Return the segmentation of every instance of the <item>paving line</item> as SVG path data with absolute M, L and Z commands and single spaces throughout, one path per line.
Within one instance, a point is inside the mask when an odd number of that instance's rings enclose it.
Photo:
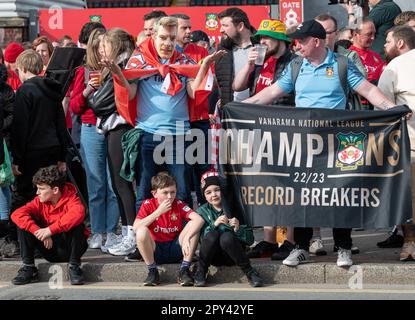
M 415 289 L 410 290 L 408 289 L 350 289 L 346 288 L 342 289 L 330 288 L 325 289 L 311 288 L 235 288 L 205 287 L 201 288 L 193 287 L 153 287 L 131 286 L 80 286 L 68 286 L 64 285 L 63 289 L 107 290 L 121 290 L 160 291 L 209 291 L 238 292 L 281 292 L 304 293 L 376 293 L 383 294 L 387 293 L 398 294 L 415 294 Z

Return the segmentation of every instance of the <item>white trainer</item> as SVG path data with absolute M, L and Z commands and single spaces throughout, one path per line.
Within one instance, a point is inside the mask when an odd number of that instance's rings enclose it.
M 295 249 L 293 250 L 292 250 L 289 256 L 284 260 L 283 259 L 283 264 L 291 267 L 296 266 L 303 263 L 307 263 L 311 261 L 310 260 L 309 254 L 306 250 L 300 249 Z
M 121 235 L 117 235 L 114 233 L 107 233 L 105 244 L 101 246 L 101 251 L 105 253 L 108 253 L 108 249 L 113 247 L 122 242 L 122 237 Z
M 353 262 L 351 258 L 352 255 L 351 250 L 347 250 L 345 249 L 339 248 L 338 252 L 337 265 L 337 266 L 342 267 L 349 267 L 353 265 Z
M 92 235 L 89 240 L 89 248 L 94 249 L 100 249 L 102 245 L 103 238 L 101 233 L 96 233 Z
M 318 256 L 322 256 L 327 254 L 327 252 L 324 247 L 322 240 L 319 238 L 315 238 L 317 239 L 312 240 L 311 244 L 309 247 L 309 253 Z
M 108 250 L 109 253 L 116 256 L 125 256 L 135 251 L 136 247 L 136 243 L 135 239 L 128 237 L 124 237 L 122 242 L 118 245 L 110 248 Z

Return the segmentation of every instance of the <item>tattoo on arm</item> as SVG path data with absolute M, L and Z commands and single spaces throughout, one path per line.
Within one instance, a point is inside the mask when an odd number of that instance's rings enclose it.
M 384 101 L 386 100 L 382 101 L 379 105 L 380 108 L 386 110 L 390 109 L 392 106 L 389 105 L 391 104 L 387 102 L 389 101 Z

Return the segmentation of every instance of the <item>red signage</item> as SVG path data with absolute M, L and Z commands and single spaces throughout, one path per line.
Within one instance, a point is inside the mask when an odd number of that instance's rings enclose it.
M 279 4 L 280 12 L 280 20 L 284 22 L 286 24 L 287 28 L 298 25 L 299 24 L 303 22 L 303 0 L 280 0 Z
M 142 31 L 144 23 L 143 16 L 151 11 L 154 8 L 97 8 L 93 9 L 87 9 L 39 10 L 39 18 L 40 34 L 46 36 L 53 41 L 58 39 L 65 35 L 70 35 L 76 42 L 82 27 L 85 23 L 92 21 L 98 21 L 104 24 L 106 28 L 121 27 L 136 37 Z M 208 34 L 217 44 L 220 40 L 221 36 L 220 31 L 220 22 L 217 16 L 219 13 L 229 7 L 223 6 L 217 6 L 213 7 L 168 7 L 156 8 L 164 11 L 168 14 L 181 13 L 191 16 L 192 30 L 202 30 Z M 249 14 L 250 23 L 256 28 L 259 27 L 261 20 L 270 18 L 270 6 L 241 6 L 240 8 Z

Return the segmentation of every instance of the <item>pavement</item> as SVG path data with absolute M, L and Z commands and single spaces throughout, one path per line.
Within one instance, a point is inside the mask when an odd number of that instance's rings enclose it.
M 360 253 L 353 256 L 354 265 L 350 268 L 340 268 L 336 266 L 337 253 L 333 253 L 333 242 L 330 229 L 322 229 L 323 242 L 328 252 L 327 256 L 311 256 L 312 262 L 292 268 L 282 265 L 282 261 L 272 261 L 268 258 L 258 259 L 251 259 L 251 263 L 259 272 L 267 285 L 288 285 L 305 284 L 312 285 L 339 285 L 351 288 L 362 286 L 404 286 L 415 287 L 415 261 L 407 262 L 399 262 L 400 248 L 394 249 L 383 249 L 377 248 L 376 243 L 386 239 L 388 235 L 387 230 L 373 230 L 353 231 L 352 235 L 354 244 L 360 248 Z M 89 249 L 82 258 L 85 281 L 89 283 L 141 283 L 147 277 L 147 268 L 143 262 L 125 262 L 123 257 L 117 257 L 105 254 L 98 250 Z M 247 279 L 237 267 L 211 267 L 209 271 L 208 282 L 213 285 L 226 283 L 247 285 Z M 63 281 L 68 281 L 67 264 L 52 264 L 40 259 L 36 261 L 39 269 L 40 281 L 52 283 L 57 277 L 62 277 Z M 0 263 L 0 282 L 9 282 L 16 274 L 21 265 L 20 259 L 5 258 Z M 160 275 L 163 283 L 175 283 L 179 264 L 169 264 L 160 266 Z M 258 241 L 262 239 L 262 230 L 255 230 L 255 236 Z

